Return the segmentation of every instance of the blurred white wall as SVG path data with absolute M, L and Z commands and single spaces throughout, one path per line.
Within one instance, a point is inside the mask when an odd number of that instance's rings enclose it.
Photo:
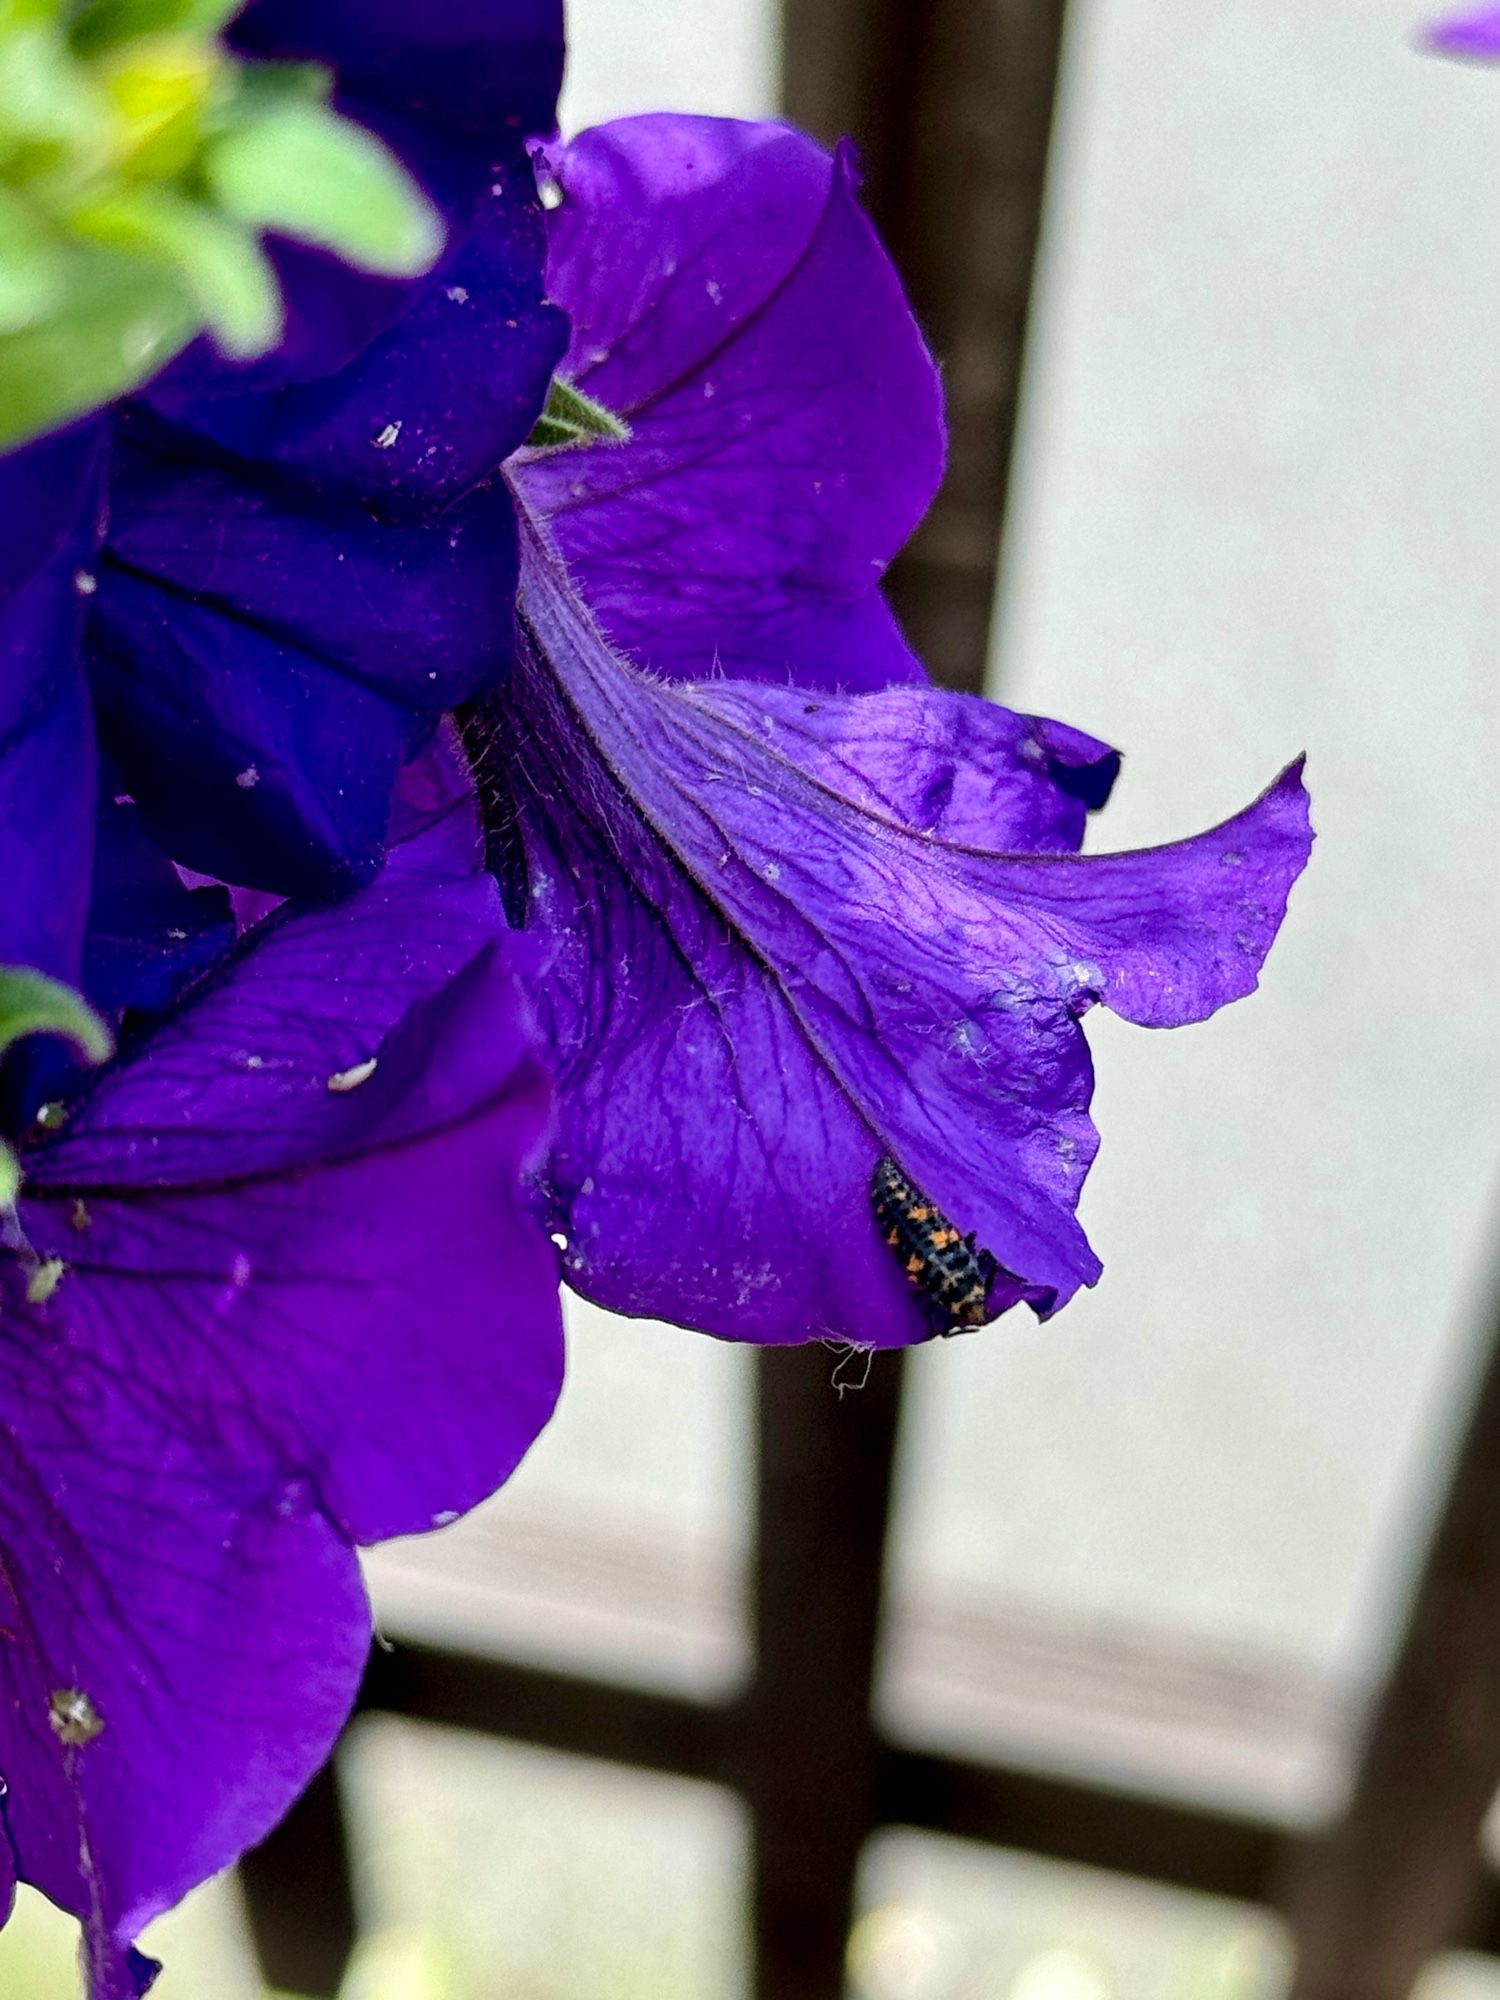
M 1500 830 L 1496 553 L 1500 545 L 1500 404 L 1494 328 L 1500 287 L 1500 76 L 1438 62 L 1413 48 L 1414 0 L 1076 0 L 994 666 L 998 694 L 1107 734 L 1127 751 L 1126 772 L 1096 845 L 1142 844 L 1199 829 L 1241 806 L 1297 749 L 1308 749 L 1320 843 L 1259 996 L 1199 1029 L 1156 1036 L 1094 1018 L 1103 1147 L 1083 1216 L 1108 1266 L 1103 1285 L 1044 1330 L 1017 1314 L 983 1338 L 940 1344 L 915 1357 L 901 1587 L 1006 1594 L 1263 1645 L 1325 1667 L 1361 1667 L 1378 1651 L 1469 1355 L 1475 1291 L 1500 1225 L 1500 942 L 1495 886 Z M 546 1502 L 620 1483 L 633 1506 L 742 1522 L 747 1503 L 734 1357 L 679 1334 L 617 1327 L 581 1311 L 565 1410 L 513 1490 Z M 763 113 L 774 104 L 773 7 L 575 0 L 566 126 L 655 104 Z M 605 1445 L 629 1399 L 634 1472 Z
M 1361 1665 L 1379 1650 L 1470 1355 L 1478 1281 L 1500 1262 L 1499 600 L 1500 77 L 1417 54 L 1407 0 L 1083 0 L 1074 16 L 992 685 L 1012 704 L 1066 715 L 1126 749 L 1125 775 L 1094 845 L 1150 844 L 1225 817 L 1305 747 L 1320 840 L 1259 995 L 1202 1028 L 1158 1036 L 1095 1019 L 1103 1148 L 1082 1205 L 1106 1278 L 1048 1329 L 1007 1324 L 916 1369 L 923 1407 L 910 1474 L 914 1563 L 928 1570 L 1281 1646 L 1323 1664 Z
M 569 63 L 560 110 L 561 129 L 569 135 L 591 124 L 635 112 L 669 109 L 748 117 L 774 113 L 778 84 L 779 45 L 778 8 L 764 0 L 621 0 L 568 0 Z

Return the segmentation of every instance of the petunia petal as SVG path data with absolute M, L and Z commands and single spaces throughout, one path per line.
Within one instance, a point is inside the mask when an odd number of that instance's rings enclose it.
M 380 864 L 394 776 L 433 724 L 374 688 L 209 607 L 182 598 L 161 618 L 162 594 L 153 585 L 117 569 L 102 590 L 90 633 L 90 676 L 104 744 L 131 789 L 149 832 L 176 860 L 207 875 L 278 893 L 327 894 L 372 876 Z
M 94 625 L 95 677 L 106 741 L 163 846 L 202 872 L 279 893 L 326 891 L 368 874 L 380 859 L 393 774 L 442 712 L 494 687 L 510 663 L 517 542 L 512 501 L 498 482 L 482 488 L 438 521 L 378 524 L 359 506 L 313 501 L 211 464 L 172 456 L 169 437 L 152 430 L 153 449 L 131 444 L 118 452 L 114 530 L 100 573 Z
M 324 1756 L 353 1698 L 369 1632 L 352 1542 L 432 1526 L 494 1489 L 548 1418 L 562 1375 L 554 1254 L 520 1203 L 520 1177 L 545 1135 L 549 1094 L 490 885 L 472 873 L 474 842 L 437 805 L 379 882 L 335 909 L 271 919 L 146 1042 L 125 1048 L 57 1138 L 28 1152 L 19 1228 L 0 1267 L 0 1571 L 11 1599 L 0 1606 L 0 1808 L 20 1873 L 85 1921 L 96 2000 L 129 1994 L 142 1971 L 127 1942 L 145 1921 L 266 1832 Z
M 340 109 L 373 131 L 398 155 L 447 217 L 451 243 L 462 246 L 473 229 L 477 201 L 507 168 L 517 170 L 524 137 L 552 131 L 564 55 L 561 0 L 446 0 L 424 8 L 389 0 L 374 9 L 340 0 L 257 0 L 234 21 L 230 39 L 245 54 L 276 60 L 311 60 L 337 72 Z M 286 307 L 286 333 L 276 353 L 247 369 L 229 370 L 210 342 L 198 341 L 152 389 L 152 400 L 172 409 L 195 397 L 255 392 L 315 381 L 347 365 L 405 310 L 416 291 L 412 284 L 370 276 L 308 246 L 281 241 L 270 244 Z
M 233 40 L 249 53 L 332 63 L 345 90 L 422 115 L 442 124 L 490 136 L 544 134 L 552 128 L 563 65 L 564 43 L 561 0 L 429 0 L 415 8 L 406 0 L 255 0 L 234 23 Z
M 78 977 L 92 871 L 96 782 L 93 729 L 80 659 L 80 633 L 86 593 L 94 586 L 101 439 L 89 426 L 43 440 L 0 460 L 0 513 L 7 525 L 7 541 L 0 559 L 0 883 L 0 963 L 29 965 L 72 982 Z
M 114 520 L 101 581 L 101 598 L 108 604 L 115 572 L 160 584 L 165 595 L 149 600 L 148 624 L 168 622 L 182 597 L 310 655 L 417 712 L 437 713 L 456 707 L 495 685 L 510 662 L 517 549 L 513 503 L 499 482 L 487 485 L 438 520 L 398 525 L 375 522 L 361 506 L 316 500 L 218 465 L 172 455 L 170 435 L 155 434 L 156 449 L 130 442 L 117 447 L 112 493 Z
M 520 153 L 495 171 L 471 233 L 439 271 L 421 283 L 401 316 L 348 365 L 314 382 L 256 394 L 211 396 L 195 402 L 155 393 L 151 406 L 200 445 L 326 496 L 366 504 L 383 518 L 412 519 L 446 508 L 491 474 L 526 438 L 545 399 L 547 384 L 567 340 L 566 320 L 543 293 L 541 216 L 528 160 Z
M 847 147 L 834 159 L 784 126 L 657 115 L 601 127 L 546 157 L 563 199 L 549 218 L 549 290 L 575 322 L 564 372 L 631 425 L 628 442 L 521 458 L 512 473 L 532 510 L 545 517 L 608 637 L 631 658 L 669 676 L 696 678 L 713 671 L 809 686 L 863 688 L 922 676 L 877 593 L 882 573 L 933 497 L 944 461 L 940 385 L 893 268 L 856 199 L 856 176 Z
M 826 1335 L 884 1344 L 929 1332 L 871 1219 L 868 1184 L 877 1160 L 888 1154 L 1004 1267 L 991 1306 L 1025 1300 L 1050 1313 L 1099 1270 L 1073 1212 L 1097 1140 L 1087 1115 L 1092 1077 L 1079 1017 L 1096 1000 L 1149 1025 L 1192 1021 L 1251 989 L 1309 847 L 1305 799 L 1294 769 L 1238 819 L 1195 840 L 1141 854 L 1082 859 L 1062 851 L 1076 834 L 1078 800 L 1059 793 L 1041 733 L 981 701 L 927 690 L 825 700 L 719 682 L 686 689 L 637 677 L 610 655 L 553 561 L 533 543 L 523 553 L 524 676 L 500 703 L 495 757 L 508 760 L 517 820 L 495 845 L 518 914 L 561 941 L 549 1001 L 561 1064 L 560 1130 L 552 1172 L 573 1282 L 605 1303 L 762 1341 Z M 694 1189 L 690 1215 L 670 1191 Z
M 98 810 L 93 888 L 85 943 L 82 985 L 93 1006 L 113 1017 L 128 1010 L 147 1013 L 163 1012 L 187 984 L 210 966 L 234 940 L 234 919 L 228 895 L 221 887 L 188 888 L 162 852 L 144 835 L 134 803 L 113 789 L 107 772 Z

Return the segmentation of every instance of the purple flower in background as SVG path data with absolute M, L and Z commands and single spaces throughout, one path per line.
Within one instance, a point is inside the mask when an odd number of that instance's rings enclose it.
M 352 1547 L 450 1520 L 504 1480 L 549 1415 L 562 1377 L 555 1252 L 520 1207 L 519 1180 L 546 1137 L 550 1091 L 518 976 L 530 968 L 478 863 L 472 807 L 432 793 L 426 765 L 407 783 L 405 838 L 377 883 L 327 910 L 273 916 L 89 1084 L 62 1127 L 22 1148 L 25 1186 L 0 1248 L 0 1866 L 83 1920 L 91 2000 L 123 2000 L 145 1990 L 151 1968 L 130 1947 L 142 1925 L 269 1830 L 327 1754 L 354 1698 L 369 1639 L 369 1615 Z
M 1086 810 L 1106 798 L 1118 760 L 1077 732 L 923 686 L 877 588 L 883 567 L 930 497 L 941 463 L 936 377 L 883 252 L 857 204 L 851 167 L 781 128 L 654 117 L 603 128 L 547 158 L 557 190 L 548 287 L 574 320 L 564 373 L 630 428 L 625 442 L 520 457 L 511 478 L 532 520 L 521 566 L 521 663 L 478 727 L 494 864 L 514 919 L 557 945 L 540 1003 L 559 1069 L 559 1126 L 546 1181 L 571 1283 L 603 1304 L 740 1338 L 901 1344 L 933 1332 L 936 1321 L 875 1225 L 870 1186 L 887 1158 L 995 1262 L 990 1314 L 1024 1299 L 1046 1316 L 1099 1273 L 1074 1211 L 1096 1145 L 1082 1013 L 1097 1002 L 1151 1027 L 1193 1022 L 1252 989 L 1311 840 L 1297 766 L 1235 820 L 1198 839 L 1141 854 L 1077 858 Z
M 1500 59 L 1500 7 L 1491 5 L 1443 17 L 1428 26 L 1424 38 L 1428 46 L 1443 53 L 1485 59 Z

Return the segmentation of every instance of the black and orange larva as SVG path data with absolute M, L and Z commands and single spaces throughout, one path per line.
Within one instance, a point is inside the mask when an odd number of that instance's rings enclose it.
M 963 1235 L 888 1155 L 875 1168 L 870 1189 L 873 1212 L 889 1246 L 895 1251 L 911 1284 L 955 1327 L 978 1327 L 988 1319 L 988 1289 L 1000 1266 L 989 1252 L 976 1247 L 974 1234 Z

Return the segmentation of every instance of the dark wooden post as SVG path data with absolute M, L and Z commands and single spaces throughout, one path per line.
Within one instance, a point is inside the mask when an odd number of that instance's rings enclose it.
M 827 1349 L 816 1347 L 769 1350 L 761 1356 L 758 1442 L 759 1518 L 754 1577 L 756 1666 L 752 1687 L 735 1724 L 736 1759 L 753 1820 L 754 1992 L 757 2000 L 839 2000 L 861 1848 L 878 1817 L 882 1754 L 871 1710 L 893 1461 L 904 1361 L 899 1353 L 875 1356 L 862 1386 L 839 1393 L 832 1380 L 835 1364 Z
M 240 1876 L 252 1936 L 267 1985 L 314 2000 L 334 2000 L 340 1989 L 355 1942 L 356 1929 L 346 1828 L 333 1762 L 325 1766 L 266 1843 L 242 1857 Z
M 844 133 L 857 141 L 866 170 L 865 197 L 906 281 L 917 315 L 944 369 L 950 430 L 949 472 L 937 503 L 891 572 L 891 596 L 914 644 L 943 685 L 979 690 L 988 653 L 997 554 L 1003 522 L 1063 29 L 1064 0 L 784 0 L 784 106 L 790 118 L 829 143 Z
M 783 103 L 792 120 L 830 144 L 846 133 L 861 146 L 868 204 L 907 282 L 919 319 L 945 370 L 951 437 L 949 468 L 940 499 L 890 576 L 892 597 L 914 645 L 942 684 L 977 692 L 983 685 L 1061 40 L 1062 0 L 785 0 Z M 878 1819 L 883 1758 L 871 1711 L 887 1526 L 904 1365 L 900 1356 L 876 1356 L 864 1387 L 837 1398 L 824 1351 L 771 1351 L 761 1357 L 759 1425 L 760 1502 L 756 1564 L 757 1672 L 744 1715 L 744 1779 L 754 1825 L 755 2000 L 839 2000 L 861 1848 Z
M 1497 1300 L 1491 1348 L 1394 1669 L 1377 1702 L 1349 1804 L 1336 1826 L 1307 1845 L 1293 1865 L 1284 1898 L 1299 1957 L 1293 2000 L 1405 2000 L 1431 1956 L 1463 1937 L 1483 1884 L 1479 1830 L 1500 1786 L 1500 1304 Z

